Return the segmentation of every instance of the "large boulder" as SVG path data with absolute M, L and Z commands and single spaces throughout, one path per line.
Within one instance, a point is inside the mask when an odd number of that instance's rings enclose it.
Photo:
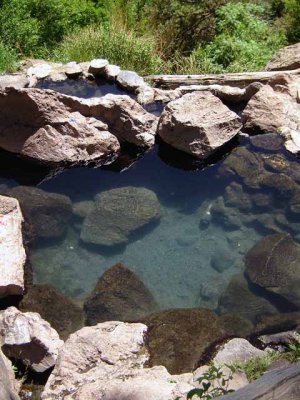
M 54 366 L 57 358 L 59 349 L 63 345 L 63 341 L 59 339 L 58 333 L 50 326 L 50 324 L 42 319 L 39 314 L 30 312 L 22 313 L 14 307 L 10 307 L 5 310 L 0 312 L 0 341 L 3 351 L 7 356 L 23 362 L 23 364 L 31 368 L 37 372 L 43 372 Z
M 290 235 L 280 233 L 271 235 L 265 237 L 258 242 L 250 249 L 245 258 L 246 264 L 246 273 L 250 281 L 272 293 L 278 294 L 297 307 L 300 307 L 300 245 L 295 243 L 292 239 Z
M 192 155 L 200 159 L 204 159 L 208 157 L 233 138 L 240 130 L 242 126 L 238 115 L 231 111 L 215 96 L 207 91 L 187 94 L 176 100 L 171 102 L 167 105 L 160 118 L 158 128 L 158 134 L 165 142 L 179 150 Z
M 100 278 L 95 288 L 85 303 L 84 308 L 86 315 L 86 321 L 88 325 L 94 325 L 98 323 L 111 320 L 118 321 L 132 321 L 140 319 L 158 310 L 158 307 L 151 293 L 141 280 L 135 274 L 122 264 L 117 264 L 105 272 Z
M 296 44 L 284 47 L 277 52 L 266 66 L 266 70 L 274 71 L 287 70 L 291 70 L 295 69 L 300 68 L 300 43 L 296 43 Z
M 138 229 L 143 227 L 151 222 L 156 221 L 160 218 L 160 206 L 155 193 L 145 188 L 124 187 L 114 189 L 101 193 L 96 196 L 94 206 L 91 212 L 85 218 L 81 232 L 81 239 L 85 242 L 98 245 L 109 246 L 118 245 L 127 243 L 129 239 L 129 235 Z
M 24 291 L 24 268 L 26 257 L 25 251 L 23 246 L 22 227 L 23 218 L 18 201 L 8 197 L 0 196 L 0 297 L 11 295 L 22 295 Z
M 35 312 L 40 314 L 42 318 L 49 322 L 53 328 L 57 331 L 62 339 L 65 340 L 69 335 L 82 327 L 84 321 L 83 310 L 69 298 L 61 293 L 51 285 L 41 284 L 35 284 L 28 289 L 19 306 L 19 307 L 22 312 Z
M 95 161 L 104 163 L 108 162 L 116 156 L 120 147 L 117 139 L 108 130 L 105 124 L 93 118 L 87 118 L 77 112 L 71 112 L 63 103 L 59 101 L 56 93 L 48 90 L 30 89 L 19 89 L 8 88 L 0 93 L 0 148 L 44 164 L 51 165 L 84 163 Z
M 34 235 L 40 238 L 57 238 L 62 236 L 65 232 L 67 228 L 68 222 L 72 214 L 72 204 L 70 198 L 64 195 L 54 193 L 50 193 L 35 187 L 17 186 L 6 191 L 7 195 L 18 199 L 25 218 L 32 226 Z
M 300 106 L 298 102 L 298 86 L 300 81 L 299 77 L 288 77 L 283 75 L 275 78 L 261 88 L 250 100 L 242 114 L 242 121 L 244 125 L 244 129 L 251 132 L 258 133 L 280 132 L 287 128 L 298 131 L 300 124 Z
M 20 399 L 17 393 L 18 391 L 18 385 L 14 373 L 11 362 L 7 359 L 0 349 L 0 399 L 3 400 L 20 400 Z
M 158 118 L 148 112 L 138 103 L 127 95 L 120 95 L 108 94 L 100 98 L 83 99 L 75 97 L 58 94 L 59 100 L 67 106 L 71 112 L 78 112 L 87 117 L 94 117 L 106 123 L 110 132 L 117 137 L 120 142 L 127 142 L 142 148 L 147 148 L 154 145 Z
M 167 399 L 174 400 L 188 391 L 193 386 L 181 383 L 170 375 L 164 367 L 149 368 L 143 368 L 148 358 L 148 354 L 145 345 L 146 326 L 142 324 L 132 324 L 110 321 L 91 327 L 86 327 L 71 335 L 61 350 L 59 358 L 53 372 L 48 380 L 42 395 L 42 400 L 49 400 L 69 397 L 75 400 L 97 400 L 101 399 L 116 400 L 134 399 L 139 400 L 163 400 Z

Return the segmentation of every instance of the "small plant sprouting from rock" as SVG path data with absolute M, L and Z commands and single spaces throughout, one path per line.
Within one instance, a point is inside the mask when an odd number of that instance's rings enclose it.
M 197 399 L 209 400 L 215 398 L 219 396 L 228 394 L 234 392 L 233 390 L 229 389 L 229 384 L 233 377 L 234 367 L 227 365 L 226 366 L 230 371 L 229 375 L 225 375 L 221 368 L 212 365 L 201 377 L 197 379 L 200 386 L 199 388 L 196 388 L 189 391 L 186 398 L 187 400 L 194 399 L 199 398 Z M 183 400 L 179 396 L 176 400 Z

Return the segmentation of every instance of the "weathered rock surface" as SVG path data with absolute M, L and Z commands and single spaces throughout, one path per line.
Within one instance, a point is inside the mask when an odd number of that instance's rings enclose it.
M 287 46 L 283 48 L 278 51 L 267 65 L 265 69 L 270 71 L 291 70 L 300 68 L 300 43 L 298 43 L 293 45 Z
M 0 90 L 3 90 L 8 87 L 12 87 L 16 89 L 21 89 L 29 86 L 29 80 L 26 76 L 22 75 L 1 75 L 0 78 Z
M 11 295 L 22 295 L 24 290 L 24 268 L 26 257 L 25 251 L 23 246 L 22 231 L 22 226 L 23 218 L 19 204 L 17 200 L 8 197 L 0 196 L 0 297 Z
M 85 118 L 80 113 L 71 113 L 65 105 L 59 101 L 56 93 L 48 90 L 30 89 L 24 89 L 18 90 L 9 88 L 0 93 L 0 148 L 9 151 L 44 164 L 55 165 L 63 163 L 71 164 L 95 161 L 107 162 L 114 157 L 119 150 L 119 144 L 116 138 L 107 130 L 108 126 L 93 118 Z
M 104 69 L 104 74 L 105 78 L 109 81 L 115 81 L 117 77 L 121 70 L 119 66 L 110 64 L 108 65 L 106 65 Z
M 209 92 L 196 92 L 184 95 L 179 99 L 171 102 L 167 105 L 160 118 L 158 128 L 158 134 L 168 144 L 178 149 L 194 156 L 200 159 L 204 159 L 208 157 L 222 146 L 228 142 L 238 133 L 241 128 L 240 119 L 235 113 L 231 111 L 216 97 Z
M 85 242 L 100 245 L 109 246 L 128 243 L 129 235 L 138 229 L 160 218 L 160 206 L 155 193 L 145 188 L 124 187 L 114 189 L 98 194 L 95 199 L 95 204 L 93 209 L 85 219 L 83 225 L 81 233 L 81 239 Z
M 85 218 L 92 210 L 94 206 L 94 202 L 90 200 L 85 200 L 79 202 L 73 203 L 73 214 L 80 218 Z
M 242 114 L 242 121 L 245 129 L 249 131 L 266 133 L 271 132 L 279 132 L 283 129 L 287 128 L 298 131 L 300 122 L 300 106 L 297 101 L 298 97 L 298 89 L 300 78 L 296 77 L 288 77 L 283 75 L 271 80 L 268 85 L 263 86 L 251 99 Z
M 118 95 L 108 94 L 100 98 L 83 99 L 59 94 L 57 98 L 74 112 L 78 112 L 87 117 L 94 117 L 102 121 L 108 125 L 108 129 L 118 138 L 120 142 L 127 142 L 140 147 L 150 147 L 154 145 L 158 118 L 152 114 L 148 113 L 140 104 L 126 95 Z
M 292 365 L 288 368 L 284 367 L 265 374 L 262 377 L 234 393 L 220 397 L 219 400 L 258 400 L 279 400 L 296 399 L 300 398 L 300 362 Z
M 253 248 L 247 253 L 245 261 L 246 265 L 246 274 L 253 283 L 260 286 L 273 293 L 280 295 L 291 303 L 298 307 L 300 306 L 300 245 L 295 243 L 289 235 L 279 233 L 265 237 L 255 244 Z
M 18 391 L 18 385 L 16 380 L 14 374 L 11 362 L 7 359 L 0 349 L 0 399 L 3 400 L 20 400 L 20 399 L 17 393 Z
M 68 78 L 75 79 L 79 77 L 82 73 L 83 72 L 81 66 L 75 62 L 70 62 L 66 64 L 65 69 L 65 73 Z
M 106 66 L 109 64 L 107 60 L 105 59 L 95 59 L 91 61 L 88 71 L 90 73 L 97 77 L 102 75 L 104 71 Z
M 24 364 L 30 367 L 37 372 L 43 372 L 50 368 L 55 364 L 60 347 L 63 345 L 63 341 L 59 339 L 59 335 L 50 325 L 50 324 L 42 319 L 39 314 L 30 312 L 22 313 L 14 307 L 10 307 L 0 313 L 0 340 L 3 352 L 9 357 L 13 357 L 17 360 L 21 360 Z
M 195 368 L 207 349 L 216 342 L 227 336 L 235 335 L 233 326 L 228 327 L 226 320 L 218 317 L 213 311 L 206 309 L 172 309 L 159 312 L 150 316 L 144 320 L 149 329 L 147 337 L 147 342 L 150 355 L 150 365 L 164 365 L 171 374 L 178 374 L 191 371 Z
M 124 89 L 130 91 L 134 91 L 138 88 L 145 85 L 144 79 L 137 74 L 137 73 L 133 71 L 129 71 L 123 70 L 117 75 L 117 83 Z
M 117 264 L 105 272 L 100 278 L 95 288 L 85 303 L 84 308 L 86 315 L 86 323 L 89 325 L 94 325 L 100 322 L 111 321 L 135 321 L 145 317 L 159 309 L 152 295 L 148 289 L 135 273 L 122 264 Z
M 128 324 L 120 322 L 107 322 L 91 327 L 86 327 L 71 335 L 61 350 L 58 361 L 42 395 L 43 400 L 54 400 L 65 397 L 69 397 L 75 400 L 97 400 L 101 399 L 112 400 L 122 400 L 126 399 L 135 400 L 163 400 L 168 399 L 172 400 L 188 391 L 192 386 L 173 378 L 163 366 L 149 369 L 142 369 L 148 357 L 144 344 L 147 327 L 142 324 Z
M 62 339 L 66 340 L 69 335 L 82 327 L 84 322 L 83 310 L 69 298 L 61 293 L 52 286 L 44 284 L 35 284 L 28 289 L 19 306 L 19 307 L 22 312 L 34 312 L 39 313 L 44 320 L 48 321 L 51 325 L 59 334 Z
M 213 364 L 219 366 L 229 364 L 233 364 L 238 362 L 240 363 L 244 363 L 253 358 L 258 358 L 266 356 L 265 352 L 251 345 L 246 339 L 240 338 L 235 338 L 230 340 L 218 349 L 217 353 L 213 359 Z
M 249 289 L 248 284 L 245 278 L 242 274 L 238 274 L 233 277 L 228 286 L 224 292 L 221 296 L 219 302 L 219 310 L 221 314 L 232 313 L 236 313 L 239 315 L 252 321 L 256 321 L 257 318 L 266 315 L 275 314 L 279 311 L 266 299 L 255 294 Z
M 7 195 L 18 199 L 21 208 L 25 218 L 31 225 L 33 229 L 33 234 L 41 238 L 57 238 L 62 236 L 65 232 L 70 218 L 72 214 L 72 204 L 70 198 L 64 195 L 46 192 L 38 188 L 26 186 L 18 186 L 6 191 Z

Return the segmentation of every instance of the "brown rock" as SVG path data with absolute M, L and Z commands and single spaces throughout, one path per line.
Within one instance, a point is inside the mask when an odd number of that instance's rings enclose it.
M 83 162 L 98 161 L 104 163 L 115 157 L 119 150 L 119 144 L 116 138 L 108 132 L 106 125 L 93 118 L 86 118 L 78 113 L 71 113 L 63 103 L 59 101 L 56 93 L 48 90 L 30 89 L 22 89 L 18 90 L 10 88 L 0 93 L 0 148 L 9 151 L 44 164 L 55 165 L 63 163 L 72 164 Z
M 200 159 L 204 159 L 208 157 L 233 138 L 241 130 L 241 125 L 239 117 L 231 111 L 216 97 L 209 92 L 195 92 L 187 94 L 178 99 L 171 102 L 167 105 L 161 116 L 159 121 L 158 132 L 159 136 L 167 143 L 177 149 L 192 155 Z
M 242 185 L 239 184 L 235 182 L 232 182 L 231 184 L 226 187 L 225 192 L 224 201 L 225 205 L 231 207 L 235 207 L 245 212 L 251 210 L 252 206 L 251 196 L 245 192 L 244 191 Z
M 16 380 L 11 362 L 7 359 L 0 349 L 0 400 L 20 400 L 17 389 L 18 389 L 18 385 Z
M 300 68 L 300 42 L 292 45 L 284 47 L 278 51 L 267 65 L 265 69 L 271 71 L 291 70 L 295 69 Z
M 67 196 L 55 193 L 50 193 L 34 187 L 20 186 L 7 190 L 7 195 L 18 199 L 23 213 L 26 220 L 29 220 L 30 223 L 36 236 L 42 238 L 56 238 L 62 236 L 65 232 L 67 228 L 68 222 L 72 214 L 72 205 L 71 201 Z
M 84 308 L 86 315 L 86 323 L 89 325 L 94 325 L 98 323 L 112 320 L 123 321 L 134 321 L 141 319 L 158 310 L 158 307 L 151 293 L 141 280 L 135 274 L 122 264 L 117 264 L 105 272 L 100 278 L 95 288 L 85 303 Z
M 64 340 L 72 333 L 80 329 L 83 325 L 84 318 L 83 315 L 83 310 L 70 299 L 62 294 L 52 286 L 42 284 L 44 285 L 34 285 L 29 288 L 26 294 L 23 298 L 19 306 L 20 310 L 24 312 L 30 311 L 39 313 L 43 319 L 49 322 L 54 329 L 59 333 L 60 337 Z

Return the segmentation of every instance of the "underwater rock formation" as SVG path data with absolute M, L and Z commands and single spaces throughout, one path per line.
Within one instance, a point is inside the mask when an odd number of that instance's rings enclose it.
M 54 166 L 61 164 L 74 164 L 95 161 L 103 163 L 111 161 L 119 151 L 120 147 L 117 139 L 107 130 L 107 125 L 93 118 L 86 118 L 78 112 L 70 112 L 64 104 L 60 102 L 56 93 L 48 90 L 30 89 L 19 89 L 8 88 L 0 93 L 0 147 L 5 150 L 19 154 L 24 157 L 47 165 Z
M 22 361 L 24 365 L 29 367 L 38 372 L 43 372 L 54 366 L 57 358 L 59 349 L 63 345 L 63 341 L 59 339 L 58 333 L 51 327 L 49 323 L 42 319 L 39 314 L 30 312 L 22 313 L 14 307 L 10 307 L 5 310 L 0 312 L 0 338 L 3 352 L 9 357 Z
M 96 196 L 94 207 L 85 219 L 83 225 L 81 233 L 81 238 L 84 242 L 89 243 L 106 246 L 125 244 L 129 241 L 129 235 L 138 229 L 143 227 L 151 222 L 157 221 L 160 217 L 160 205 L 155 193 L 145 188 L 126 187 L 122 187 L 100 193 Z
M 22 229 L 23 218 L 19 204 L 17 200 L 8 197 L 0 196 L 0 298 L 11 295 L 22 295 L 24 291 L 24 269 L 26 258 L 25 250 L 23 246 Z
M 245 259 L 246 267 L 246 273 L 248 277 L 252 282 L 268 291 L 279 295 L 292 304 L 299 308 L 300 306 L 300 245 L 295 243 L 292 239 L 290 235 L 282 234 L 283 233 L 267 236 L 262 239 L 251 248 L 247 254 Z
M 42 318 L 49 322 L 54 329 L 55 329 L 63 340 L 66 340 L 69 335 L 82 327 L 84 322 L 83 310 L 69 298 L 61 293 L 51 285 L 45 284 L 35 284 L 28 289 L 19 306 L 20 310 L 23 312 L 35 312 L 40 314 Z
M 158 128 L 158 135 L 167 143 L 177 149 L 192 155 L 200 159 L 205 159 L 233 138 L 240 130 L 242 126 L 238 115 L 228 109 L 219 99 L 209 92 L 204 91 L 187 94 L 178 99 L 171 102 L 166 106 L 160 118 Z
M 18 186 L 6 191 L 7 195 L 18 199 L 25 219 L 31 224 L 33 230 L 33 234 L 39 238 L 59 238 L 65 233 L 70 218 L 72 214 L 72 204 L 70 198 L 64 195 L 53 193 L 49 193 L 43 190 L 34 187 L 24 186 Z
M 127 322 L 139 320 L 156 311 L 158 311 L 158 307 L 152 295 L 148 289 L 135 273 L 122 264 L 117 264 L 105 272 L 100 278 L 96 286 L 84 305 L 84 309 L 86 316 L 86 325 L 94 325 L 100 322 L 111 321 L 127 321 Z

